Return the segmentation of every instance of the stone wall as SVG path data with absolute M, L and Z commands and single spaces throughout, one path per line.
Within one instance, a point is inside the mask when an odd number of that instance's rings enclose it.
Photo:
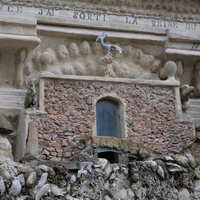
M 122 106 L 121 115 L 124 115 L 124 121 L 122 121 L 123 129 L 122 136 L 142 143 L 162 153 L 178 153 L 185 147 L 185 143 L 192 140 L 194 131 L 192 123 L 188 123 L 180 122 L 177 112 L 177 102 L 174 87 L 170 86 L 164 86 L 160 87 L 151 84 L 147 81 L 149 85 L 123 81 L 119 78 L 114 81 L 109 78 L 110 82 L 103 78 L 99 81 L 83 80 L 79 79 L 44 79 L 44 108 L 45 114 L 41 115 L 32 115 L 32 118 L 38 128 L 39 146 L 41 150 L 41 158 L 49 160 L 66 161 L 72 156 L 80 152 L 83 146 L 79 141 L 81 135 L 87 134 L 96 135 L 95 108 L 96 102 L 103 97 L 113 98 L 121 102 Z

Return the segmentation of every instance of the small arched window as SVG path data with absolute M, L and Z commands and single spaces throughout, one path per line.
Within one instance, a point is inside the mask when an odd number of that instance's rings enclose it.
M 121 136 L 121 125 L 120 120 L 119 103 L 111 99 L 105 98 L 103 98 L 98 101 L 96 105 L 96 126 L 97 136 L 111 136 L 120 138 Z M 115 149 L 98 148 L 98 157 L 103 158 L 105 158 L 111 162 L 109 163 L 118 163 L 119 161 L 119 154 Z
M 97 136 L 106 136 L 121 137 L 120 118 L 119 107 L 119 103 L 113 100 L 105 98 L 103 98 L 98 101 L 96 105 L 96 122 L 97 132 Z

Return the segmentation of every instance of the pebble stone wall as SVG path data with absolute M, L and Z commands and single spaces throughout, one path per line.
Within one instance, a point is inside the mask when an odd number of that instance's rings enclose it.
M 83 146 L 79 141 L 81 135 L 86 134 L 95 134 L 95 105 L 98 98 L 109 94 L 113 94 L 118 97 L 124 102 L 125 116 L 126 136 L 131 139 L 141 142 L 148 146 L 152 147 L 162 153 L 178 153 L 182 151 L 186 144 L 186 143 L 192 141 L 194 132 L 192 123 L 188 122 L 178 122 L 175 97 L 174 88 L 165 86 L 160 87 L 126 83 L 95 81 L 59 80 L 52 79 L 44 81 L 44 106 L 46 114 L 33 116 L 33 120 L 38 128 L 39 145 L 41 152 L 41 158 L 56 161 L 67 161 L 74 155 L 78 153 L 82 150 Z

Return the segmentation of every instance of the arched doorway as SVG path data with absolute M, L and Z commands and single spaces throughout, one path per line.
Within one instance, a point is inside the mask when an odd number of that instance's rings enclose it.
M 96 104 L 96 128 L 97 136 L 109 136 L 121 138 L 121 123 L 120 110 L 119 108 L 120 106 L 118 102 L 112 99 L 108 98 L 101 98 Z M 119 154 L 116 150 L 112 149 L 100 148 L 98 150 L 98 157 L 102 158 L 106 158 L 108 160 L 112 163 L 118 163 L 119 161 Z

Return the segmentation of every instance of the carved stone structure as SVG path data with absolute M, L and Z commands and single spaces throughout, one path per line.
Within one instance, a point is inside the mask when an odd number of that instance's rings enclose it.
M 161 199 L 165 197 L 169 199 L 199 199 L 200 178 L 199 167 L 199 140 L 195 132 L 200 124 L 200 36 L 200 5 L 199 0 L 160 0 L 115 0 L 111 1 L 103 0 L 53 0 L 49 1 L 35 0 L 1 0 L 0 5 L 0 113 L 2 123 L 5 119 L 10 123 L 9 134 L 5 137 L 1 131 L 0 154 L 0 197 L 11 198 L 24 198 L 41 199 L 47 197 L 53 199 L 101 199 L 106 200 L 119 198 L 127 200 L 132 199 Z M 97 128 L 97 104 L 102 101 L 110 104 L 116 116 L 116 125 L 120 133 L 117 139 L 113 140 L 119 145 L 117 149 L 107 141 L 96 148 L 85 147 L 81 142 L 81 137 L 88 136 L 94 138 L 115 137 L 111 135 L 98 135 Z M 140 151 L 144 147 L 165 155 L 145 161 Z M 131 148 L 125 148 L 129 140 L 131 144 L 144 143 L 142 147 L 137 149 L 137 153 L 132 160 L 124 159 L 126 155 L 131 156 L 130 152 Z M 118 163 L 113 165 L 102 159 L 97 159 L 102 155 L 119 156 Z M 11 160 L 25 162 L 30 161 L 32 167 L 28 167 Z M 85 158 L 79 160 L 92 162 L 88 164 L 75 162 L 81 155 Z M 107 33 L 109 37 L 109 42 L 102 43 Z M 55 167 L 51 168 L 43 165 L 37 168 L 38 164 L 48 164 Z M 101 44 L 96 42 L 96 38 L 102 39 Z M 84 157 L 83 152 L 92 154 Z M 67 173 L 66 167 L 74 173 Z M 56 164 L 66 164 L 63 168 Z M 194 157 L 186 151 L 191 151 Z M 56 182 L 52 183 L 54 175 Z M 134 161 L 127 165 L 127 161 Z M 122 148 L 125 152 L 119 153 Z M 147 177 L 152 177 L 153 182 Z M 91 178 L 91 182 L 85 182 Z M 35 189 L 25 190 L 31 187 Z M 80 193 L 79 185 L 82 189 Z
M 112 54 L 111 51 L 116 51 L 121 54 L 122 54 L 123 49 L 116 45 L 110 44 L 108 44 L 104 43 L 104 39 L 108 36 L 104 33 L 101 34 L 103 35 L 98 36 L 96 40 L 96 42 L 100 42 L 100 43 L 102 47 L 102 48 L 106 49 L 107 53 L 108 54 Z
M 186 112 L 186 111 L 189 107 L 189 97 L 192 92 L 193 92 L 194 88 L 192 85 L 191 87 L 187 85 L 182 85 L 180 88 L 180 92 L 181 98 L 182 108 L 183 112 L 187 113 Z
M 112 55 L 108 54 L 104 57 L 103 62 L 104 67 L 105 65 L 105 75 L 103 76 L 108 77 L 117 77 L 113 69 L 113 59 Z

